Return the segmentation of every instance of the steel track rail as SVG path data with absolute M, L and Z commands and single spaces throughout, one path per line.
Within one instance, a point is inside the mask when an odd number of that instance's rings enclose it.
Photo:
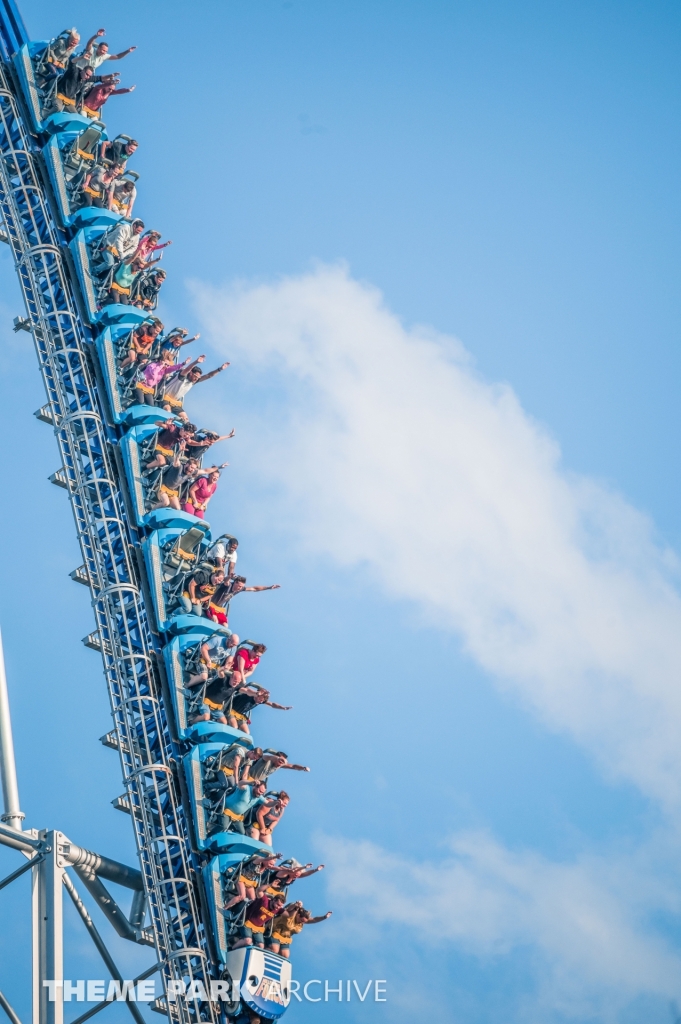
M 85 568 L 88 576 L 115 728 L 156 946 L 165 981 L 201 981 L 209 991 L 209 945 L 199 909 L 186 808 L 182 804 L 176 778 L 177 754 L 171 739 L 155 662 L 155 648 L 133 548 L 139 536 L 127 519 L 112 445 L 117 441 L 105 421 L 91 361 L 90 328 L 83 321 L 62 247 L 64 240 L 54 221 L 41 175 L 37 144 L 24 124 L 18 93 L 9 65 L 0 65 L 0 208 L 10 242 L 53 420 Z M 180 1001 L 168 1005 L 168 1018 L 181 1024 L 218 1020 L 221 1014 L 210 1002 Z

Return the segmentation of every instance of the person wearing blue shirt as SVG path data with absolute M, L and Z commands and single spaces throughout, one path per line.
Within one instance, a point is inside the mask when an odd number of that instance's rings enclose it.
M 246 814 L 253 805 L 259 802 L 259 798 L 265 794 L 266 788 L 265 783 L 254 783 L 250 781 L 241 781 L 225 799 L 223 809 L 226 831 L 235 831 L 245 835 L 244 818 Z

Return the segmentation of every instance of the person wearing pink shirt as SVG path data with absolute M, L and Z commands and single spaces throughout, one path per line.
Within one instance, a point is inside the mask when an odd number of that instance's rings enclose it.
M 145 262 L 151 257 L 152 253 L 163 249 L 168 246 L 172 245 L 171 239 L 165 243 L 159 244 L 161 236 L 160 232 L 153 230 L 149 230 L 143 235 L 140 241 L 136 254 L 137 258 Z
M 189 489 L 189 500 L 182 506 L 182 510 L 201 519 L 205 518 L 205 511 L 210 500 L 217 488 L 217 483 L 219 479 L 219 470 L 216 470 L 205 476 L 200 477 Z
M 135 386 L 136 400 L 138 404 L 154 405 L 156 389 L 159 383 L 168 375 L 176 372 L 177 366 L 170 359 L 170 354 L 162 353 L 161 361 L 147 364 Z M 188 357 L 186 363 L 191 362 Z

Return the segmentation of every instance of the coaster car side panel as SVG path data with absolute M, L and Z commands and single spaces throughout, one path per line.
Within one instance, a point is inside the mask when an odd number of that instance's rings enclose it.
M 263 1018 L 274 1021 L 281 1016 L 289 1005 L 291 994 L 291 966 L 290 961 L 267 950 L 263 950 L 253 947 L 243 947 L 229 953 L 226 958 L 226 966 L 230 975 L 235 982 L 239 981 L 242 1001 Z
M 120 393 L 117 382 L 117 372 L 113 338 L 111 328 L 107 327 L 95 340 L 95 345 L 104 382 L 110 410 L 115 423 L 122 423 L 126 418 L 127 410 L 123 408 Z M 149 413 L 149 407 L 144 407 Z
M 26 106 L 33 131 L 38 133 L 42 130 L 41 109 L 41 100 L 37 87 L 30 53 L 28 45 L 22 45 L 12 59 L 16 73 L 21 85 Z
M 70 202 L 59 149 L 58 136 L 52 136 L 43 148 L 42 153 L 44 159 L 62 227 L 65 226 L 71 214 Z
M 191 531 L 175 527 L 153 531 L 142 545 L 143 553 L 158 626 L 161 631 L 166 631 L 171 617 L 180 613 L 181 609 L 169 609 L 167 599 L 167 585 L 170 579 L 192 570 L 198 563 L 198 553 L 182 562 L 178 560 L 175 573 L 171 575 L 166 549 L 170 541 L 181 541 L 183 537 L 188 536 L 202 544 L 206 537 L 206 531 L 192 527 Z
M 199 722 L 194 725 L 189 725 L 187 711 L 187 699 L 184 694 L 186 687 L 184 679 L 184 651 L 208 639 L 204 633 L 189 632 L 173 638 L 163 649 L 163 657 L 171 695 L 179 737 L 194 743 L 206 743 L 215 742 L 228 745 L 234 742 L 238 742 L 247 747 L 253 747 L 253 740 L 251 736 L 222 723 L 210 722 Z
M 139 427 L 133 427 L 122 436 L 120 446 L 127 479 L 128 487 L 135 515 L 137 525 L 142 527 L 145 523 L 146 505 L 145 493 L 143 483 L 140 453 L 140 446 L 143 441 L 150 438 L 158 429 L 153 426 L 143 426 Z
M 95 286 L 91 271 L 87 243 L 88 239 L 85 230 L 81 229 L 77 233 L 75 237 L 69 244 L 69 249 L 71 253 L 86 311 L 90 323 L 94 323 L 98 310 Z

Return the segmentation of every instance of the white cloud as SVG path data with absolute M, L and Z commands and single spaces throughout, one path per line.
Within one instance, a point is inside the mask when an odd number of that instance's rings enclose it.
M 217 345 L 259 382 L 269 404 L 261 403 L 248 426 L 260 454 L 258 470 L 275 489 L 276 519 L 303 549 L 331 557 L 342 565 L 366 564 L 389 595 L 417 601 L 435 622 L 458 631 L 471 655 L 506 687 L 511 687 L 553 727 L 568 732 L 599 759 L 606 771 L 633 781 L 646 793 L 672 807 L 681 801 L 681 602 L 673 581 L 678 567 L 673 555 L 656 545 L 649 521 L 599 482 L 569 474 L 561 467 L 558 447 L 545 430 L 524 411 L 510 387 L 482 381 L 459 342 L 422 329 L 407 329 L 384 305 L 379 291 L 351 279 L 338 265 L 274 283 L 215 290 L 195 285 L 197 303 Z M 407 549 L 415 571 L 406 576 L 400 554 Z
M 669 895 L 675 888 L 654 879 L 653 863 L 659 871 L 661 850 L 649 847 L 629 856 L 585 857 L 570 863 L 553 863 L 533 853 L 508 851 L 483 832 L 463 833 L 451 839 L 449 856 L 416 864 L 370 843 L 324 838 L 320 843 L 329 867 L 330 897 L 345 910 L 340 936 L 352 945 L 372 945 L 371 926 L 381 929 L 383 943 L 405 945 L 426 950 L 444 946 L 488 961 L 520 951 L 531 964 L 536 986 L 533 994 L 507 996 L 506 1019 L 524 1019 L 523 1005 L 531 1020 L 578 1019 L 614 1020 L 641 996 L 665 1001 L 680 994 L 681 957 L 651 931 L 650 917 L 657 912 L 676 912 L 678 901 Z M 419 979 L 424 990 L 430 987 L 425 979 Z M 669 848 L 661 858 L 672 860 Z

